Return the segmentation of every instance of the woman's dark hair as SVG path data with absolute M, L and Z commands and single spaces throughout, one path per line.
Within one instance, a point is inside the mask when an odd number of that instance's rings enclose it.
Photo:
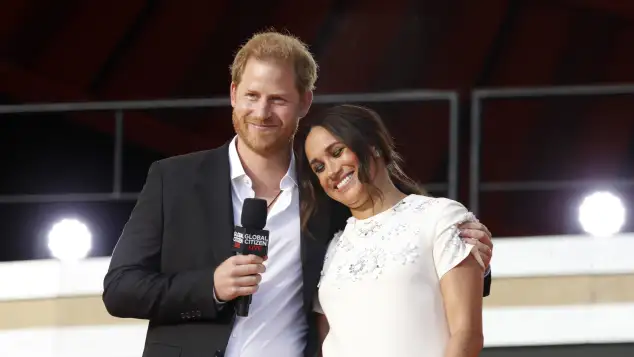
M 355 153 L 359 161 L 358 174 L 359 180 L 380 197 L 381 192 L 370 183 L 370 164 L 375 159 L 373 150 L 377 150 L 380 156 L 385 162 L 391 180 L 400 191 L 406 194 L 424 194 L 424 190 L 413 180 L 405 174 L 401 167 L 403 161 L 400 155 L 396 152 L 394 141 L 380 117 L 376 112 L 366 107 L 346 104 L 332 107 L 321 113 L 302 119 L 295 142 L 297 154 L 297 163 L 300 180 L 299 187 L 302 199 L 300 208 L 302 225 L 302 229 L 305 229 L 309 218 L 316 212 L 317 202 L 322 200 L 326 195 L 312 170 L 305 153 L 305 140 L 313 127 L 323 127 Z

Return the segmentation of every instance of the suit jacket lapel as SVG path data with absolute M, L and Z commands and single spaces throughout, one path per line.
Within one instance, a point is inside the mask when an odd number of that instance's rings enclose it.
M 196 183 L 196 191 L 204 212 L 206 220 L 204 221 L 205 229 L 205 234 L 211 241 L 213 254 L 217 262 L 221 263 L 232 255 L 231 246 L 234 225 L 233 218 L 233 209 L 231 195 L 231 189 L 230 170 L 228 152 L 228 142 L 220 148 L 210 151 L 208 155 L 203 161 L 200 167 L 200 171 Z

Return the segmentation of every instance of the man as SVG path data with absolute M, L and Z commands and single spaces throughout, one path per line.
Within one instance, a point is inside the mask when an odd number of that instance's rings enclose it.
M 312 102 L 314 84 L 317 77 L 316 63 L 304 44 L 291 36 L 274 33 L 263 33 L 255 36 L 240 49 L 233 62 L 230 92 L 236 138 L 219 148 L 162 160 L 151 164 L 145 185 L 113 253 L 109 270 L 104 280 L 103 300 L 109 313 L 117 317 L 147 319 L 149 324 L 143 357 L 244 356 L 276 356 L 289 357 L 314 356 L 317 350 L 315 320 L 312 305 L 327 244 L 334 233 L 343 227 L 349 213 L 330 202 L 320 202 L 318 214 L 308 222 L 310 237 L 300 233 L 299 198 L 292 145 L 299 120 L 306 115 Z M 256 256 L 233 256 L 231 249 L 233 225 L 239 222 L 244 198 L 257 197 L 266 199 L 269 205 L 267 227 L 271 235 L 267 262 Z M 462 226 L 465 236 L 485 242 L 478 246 L 488 263 L 491 253 L 490 233 L 482 224 Z M 255 293 L 248 317 L 235 317 L 234 304 L 236 297 Z M 490 284 L 490 276 L 486 276 L 485 291 Z

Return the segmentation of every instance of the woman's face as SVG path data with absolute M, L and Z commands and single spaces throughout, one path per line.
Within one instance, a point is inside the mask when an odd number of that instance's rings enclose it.
M 359 182 L 358 175 L 359 161 L 355 153 L 323 127 L 318 126 L 311 129 L 306 139 L 305 146 L 305 152 L 311 168 L 317 177 L 320 184 L 323 189 L 329 197 L 351 208 L 357 207 L 367 201 L 368 194 L 363 183 Z

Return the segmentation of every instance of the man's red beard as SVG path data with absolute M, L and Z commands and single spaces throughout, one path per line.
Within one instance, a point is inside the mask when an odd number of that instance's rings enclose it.
M 251 150 L 260 155 L 265 156 L 269 156 L 288 149 L 292 145 L 292 141 L 296 130 L 295 127 L 291 132 L 287 128 L 279 127 L 269 133 L 256 133 L 253 129 L 249 130 L 249 123 L 253 124 L 266 123 L 266 121 L 257 118 L 239 117 L 234 110 L 232 113 L 232 120 L 234 129 L 237 134 L 239 139 Z

